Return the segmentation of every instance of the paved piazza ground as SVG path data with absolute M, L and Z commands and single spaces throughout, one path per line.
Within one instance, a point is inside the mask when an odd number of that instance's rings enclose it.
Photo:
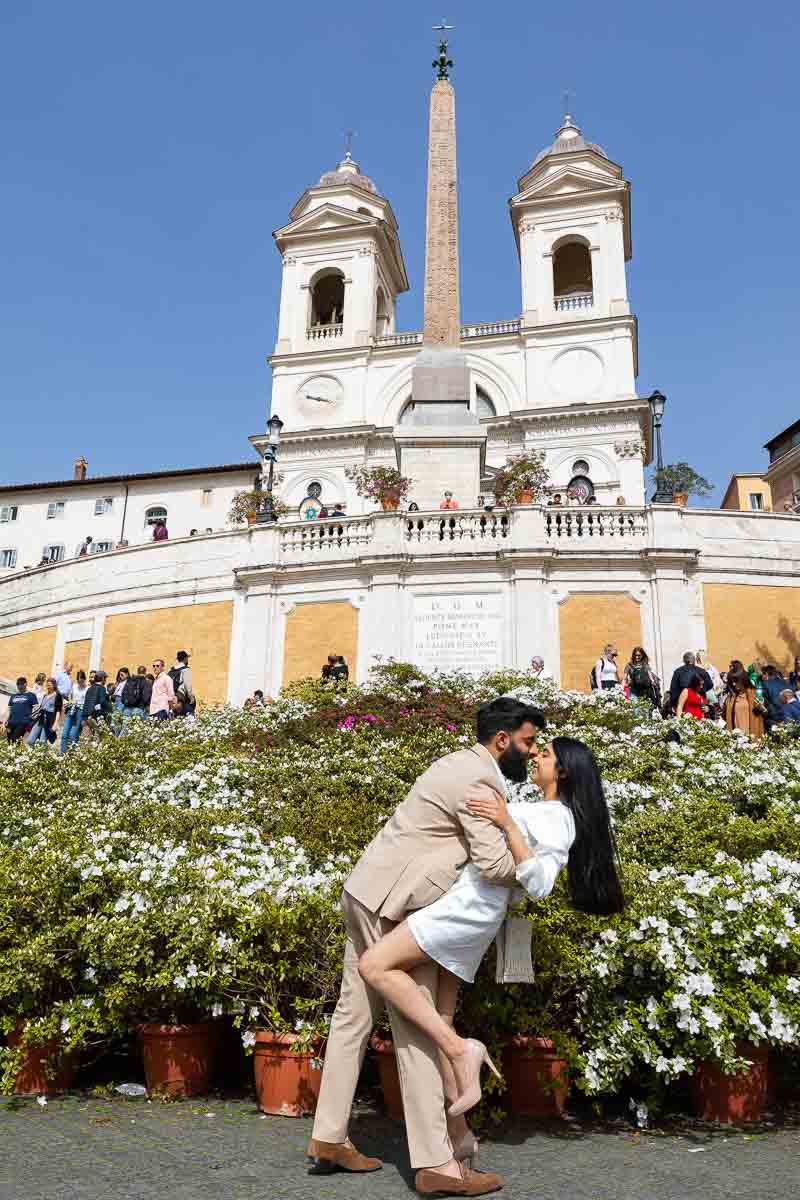
M 360 1148 L 385 1158 L 384 1170 L 372 1176 L 308 1177 L 303 1158 L 311 1121 L 261 1117 L 251 1099 L 222 1099 L 164 1104 L 137 1100 L 71 1097 L 51 1099 L 44 1108 L 34 1100 L 0 1099 L 0 1200 L 7 1200 L 203 1200 L 401 1200 L 414 1194 L 400 1129 L 382 1117 L 361 1108 L 352 1129 Z M 768 1127 L 754 1134 L 711 1132 L 689 1127 L 676 1132 L 648 1134 L 568 1123 L 556 1128 L 518 1124 L 487 1146 L 484 1165 L 503 1172 L 508 1183 L 502 1195 L 512 1200 L 730 1200 L 738 1197 L 777 1200 L 796 1196 L 800 1153 L 800 1126 Z

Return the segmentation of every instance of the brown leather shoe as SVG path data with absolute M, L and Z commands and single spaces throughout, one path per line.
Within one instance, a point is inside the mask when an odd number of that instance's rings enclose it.
M 419 1194 L 431 1196 L 461 1196 L 472 1197 L 486 1195 L 500 1190 L 504 1185 L 504 1180 L 498 1174 L 476 1172 L 462 1165 L 462 1180 L 428 1169 L 424 1169 L 417 1172 L 415 1179 L 415 1188 Z
M 316 1140 L 312 1138 L 308 1147 L 307 1154 L 310 1165 L 308 1174 L 317 1175 L 326 1175 L 341 1171 L 357 1173 L 373 1172 L 381 1169 L 383 1164 L 380 1159 L 368 1157 L 362 1154 L 350 1143 L 330 1143 Z

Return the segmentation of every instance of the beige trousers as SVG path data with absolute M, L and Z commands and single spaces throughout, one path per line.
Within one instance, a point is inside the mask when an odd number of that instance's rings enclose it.
M 323 1075 L 312 1135 L 317 1140 L 340 1144 L 346 1140 L 353 1099 L 368 1040 L 383 1010 L 383 997 L 364 983 L 358 972 L 358 957 L 393 927 L 392 923 L 369 911 L 358 901 L 345 892 L 342 898 L 342 910 L 348 935 L 340 996 L 332 1019 L 326 1048 Z M 436 1047 L 422 1031 L 389 1006 L 389 1015 L 399 1072 L 411 1166 L 416 1170 L 444 1165 L 452 1158 L 452 1148 L 447 1132 L 443 1088 Z M 435 1006 L 438 980 L 438 966 L 431 961 L 416 969 L 411 975 L 430 1002 Z

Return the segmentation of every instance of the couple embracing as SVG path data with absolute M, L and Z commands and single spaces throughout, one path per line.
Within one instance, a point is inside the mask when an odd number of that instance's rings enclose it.
M 478 1145 L 463 1115 L 480 1100 L 480 1072 L 484 1063 L 494 1069 L 483 1042 L 459 1037 L 453 1024 L 460 982 L 472 982 L 482 958 L 503 923 L 513 888 L 520 886 L 536 900 L 548 895 L 565 865 L 572 904 L 584 912 L 607 914 L 621 910 L 623 902 L 609 817 L 596 764 L 588 748 L 574 739 L 557 737 L 540 749 L 536 739 L 546 726 L 542 712 L 509 696 L 482 705 L 477 716 L 477 745 L 440 758 L 421 777 L 365 851 L 344 886 L 342 910 L 348 936 L 340 997 L 331 1021 L 319 1099 L 308 1153 L 313 1174 L 379 1170 L 381 1161 L 361 1154 L 347 1137 L 350 1112 L 366 1046 L 385 1005 L 388 1009 L 399 1072 L 410 1158 L 418 1194 L 477 1197 L 502 1188 L 500 1176 L 474 1170 Z M 506 781 L 526 782 L 530 760 L 544 799 L 536 803 L 506 804 Z

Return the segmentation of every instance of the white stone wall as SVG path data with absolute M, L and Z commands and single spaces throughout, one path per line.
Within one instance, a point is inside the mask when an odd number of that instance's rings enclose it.
M 86 536 L 90 535 L 94 542 L 116 545 L 123 535 L 131 546 L 151 541 L 153 531 L 146 523 L 146 510 L 157 506 L 167 508 L 167 527 L 171 538 L 186 537 L 193 527 L 203 533 L 208 528 L 215 532 L 229 528 L 228 511 L 235 492 L 251 487 L 261 467 L 254 457 L 252 470 L 179 476 L 129 481 L 127 503 L 125 483 L 95 483 L 90 479 L 82 483 L 25 491 L 0 491 L 0 506 L 17 506 L 17 520 L 0 524 L 0 549 L 17 549 L 17 570 L 38 566 L 45 545 L 63 545 L 66 559 L 74 557 Z M 60 501 L 64 503 L 63 515 L 47 519 L 48 505 Z M 95 516 L 96 500 L 111 500 L 111 511 Z

